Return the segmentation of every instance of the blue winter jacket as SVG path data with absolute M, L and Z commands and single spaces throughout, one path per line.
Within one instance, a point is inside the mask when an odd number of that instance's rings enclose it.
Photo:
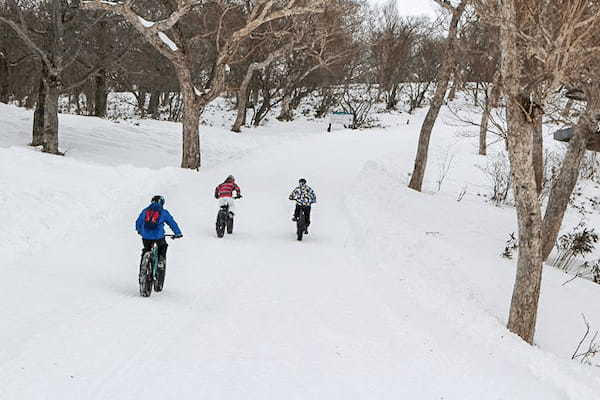
M 135 226 L 137 232 L 141 235 L 143 239 L 154 240 L 162 239 L 165 237 L 164 224 L 165 223 L 169 226 L 175 235 L 182 235 L 181 231 L 171 214 L 158 203 L 152 203 L 142 211 L 136 221 Z M 144 223 L 146 210 L 148 209 L 160 211 L 160 217 L 158 221 L 158 226 L 153 230 L 145 229 Z

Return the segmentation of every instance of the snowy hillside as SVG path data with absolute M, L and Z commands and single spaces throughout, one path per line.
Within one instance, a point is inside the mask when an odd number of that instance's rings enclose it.
M 595 329 L 600 329 L 600 286 L 581 278 L 563 285 L 571 277 L 549 266 L 545 267 L 535 348 L 505 330 L 516 262 L 499 257 L 509 234 L 517 230 L 513 207 L 496 207 L 484 199 L 490 183 L 482 170 L 487 161 L 477 153 L 477 140 L 453 124 L 447 108 L 434 132 L 425 193 L 413 192 L 406 187 L 424 111 L 415 114 L 379 114 L 383 129 L 325 132 L 325 121 L 268 122 L 266 126 L 234 135 L 227 128 L 232 115 L 209 111 L 209 126 L 201 126 L 204 168 L 199 172 L 178 169 L 181 142 L 179 124 L 146 120 L 113 122 L 89 117 L 61 115 L 61 138 L 66 157 L 49 156 L 26 146 L 30 136 L 31 112 L 0 103 L 0 207 L 5 211 L 0 243 L 4 287 L 0 296 L 0 399 L 412 399 L 597 400 L 600 396 L 600 369 L 570 359 L 585 330 L 581 312 Z M 147 298 L 139 297 L 137 281 L 140 241 L 132 225 L 137 214 L 157 192 L 166 196 L 166 206 L 181 226 L 185 238 L 170 243 L 165 291 Z M 232 172 L 245 195 L 237 204 L 236 231 L 232 236 L 216 239 L 214 187 Z M 310 234 L 303 243 L 295 241 L 291 202 L 286 198 L 299 177 L 305 177 L 318 194 Z M 567 230 L 579 221 L 573 211 L 564 222 Z M 597 226 L 600 218 L 590 215 L 589 226 Z

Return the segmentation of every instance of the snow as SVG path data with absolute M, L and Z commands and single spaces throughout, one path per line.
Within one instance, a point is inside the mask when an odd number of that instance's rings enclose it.
M 158 32 L 157 34 L 164 44 L 168 46 L 172 51 L 177 51 L 178 49 L 177 45 L 164 33 L 162 32 Z
M 5 210 L 0 238 L 4 280 L 0 312 L 0 399 L 206 399 L 557 399 L 600 399 L 600 368 L 582 365 L 569 359 L 585 329 L 579 313 L 584 313 L 594 328 L 600 328 L 600 286 L 579 278 L 563 286 L 569 277 L 549 266 L 545 267 L 535 347 L 529 346 L 505 329 L 516 263 L 499 257 L 508 234 L 517 230 L 514 208 L 492 206 L 477 194 L 486 190 L 486 178 L 475 165 L 485 165 L 485 159 L 475 155 L 477 138 L 457 134 L 446 108 L 434 133 L 425 194 L 406 189 L 424 109 L 415 114 L 379 114 L 383 128 L 325 134 L 327 120 L 270 121 L 263 127 L 234 134 L 227 130 L 233 116 L 219 101 L 207 109 L 201 130 L 204 167 L 198 172 L 179 170 L 180 124 L 147 120 L 115 122 L 71 115 L 60 115 L 62 157 L 49 156 L 27 146 L 32 112 L 0 104 L 0 207 Z M 170 242 L 165 290 L 148 298 L 139 298 L 137 282 L 140 242 L 133 229 L 133 219 L 157 192 L 166 195 L 166 205 L 182 228 L 185 238 Z M 245 197 L 237 203 L 235 234 L 217 240 L 213 229 L 217 208 L 211 191 L 230 173 L 235 175 Z M 318 194 L 310 235 L 301 243 L 295 242 L 288 194 L 299 177 L 305 177 Z M 440 191 L 436 192 L 436 160 L 453 153 L 453 164 Z M 458 203 L 456 194 L 466 186 L 468 194 Z M 577 215 L 569 214 L 566 225 L 575 223 Z
M 157 23 L 155 22 L 149 21 L 140 16 L 138 16 L 138 18 L 140 22 L 144 27 L 149 28 L 155 25 Z

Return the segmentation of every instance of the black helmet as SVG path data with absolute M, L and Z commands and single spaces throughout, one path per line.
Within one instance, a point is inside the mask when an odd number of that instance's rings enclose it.
M 235 177 L 233 175 L 229 175 L 226 179 L 226 182 L 229 182 L 227 181 L 231 182 L 235 181 Z
M 307 182 L 305 178 L 300 178 L 299 181 L 300 184 L 306 184 Z
M 162 206 L 164 206 L 165 202 L 165 200 L 163 196 L 159 195 L 154 195 L 151 201 L 153 203 L 157 203 L 161 205 Z

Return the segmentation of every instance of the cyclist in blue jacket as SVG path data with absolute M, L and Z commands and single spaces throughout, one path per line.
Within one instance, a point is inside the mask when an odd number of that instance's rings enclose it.
M 174 238 L 179 238 L 183 237 L 181 230 L 168 210 L 164 209 L 165 199 L 160 194 L 153 197 L 149 206 L 143 209 L 136 221 L 135 226 L 137 232 L 142 238 L 144 248 L 143 253 L 151 250 L 153 244 L 157 242 L 159 259 L 158 268 L 165 268 L 166 262 L 166 256 L 168 245 L 165 239 L 165 235 L 164 224 L 166 223 L 174 233 Z

